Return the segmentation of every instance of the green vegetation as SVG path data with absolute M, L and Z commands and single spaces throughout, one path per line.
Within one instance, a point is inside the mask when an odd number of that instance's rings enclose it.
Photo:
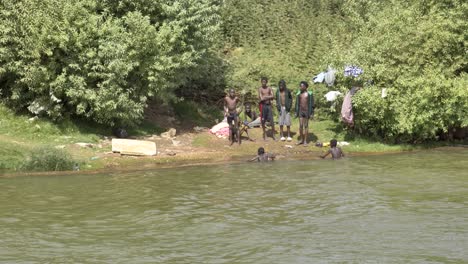
M 21 163 L 23 162 L 25 154 L 30 150 L 21 144 L 19 144 L 16 142 L 9 142 L 9 140 L 5 140 L 5 137 L 1 136 L 0 141 L 2 146 L 0 149 L 0 172 L 7 170 L 14 170 L 18 169 Z
M 32 150 L 28 157 L 24 161 L 21 165 L 20 169 L 28 171 L 58 171 L 73 170 L 74 166 L 78 166 L 77 162 L 73 160 L 69 153 L 63 150 L 61 150 L 48 146 L 44 146 Z
M 259 75 L 269 76 L 273 87 L 283 77 L 288 83 L 290 88 L 297 89 L 299 81 L 308 80 L 331 65 L 338 70 L 335 87 L 326 87 L 322 84 L 311 86 L 319 107 L 326 105 L 322 95 L 329 90 L 338 90 L 344 93 L 353 85 L 367 84 L 353 99 L 356 123 L 356 133 L 392 143 L 411 143 L 437 139 L 438 135 L 446 133 L 452 128 L 468 127 L 468 64 L 467 55 L 468 24 L 466 20 L 468 5 L 465 1 L 413 1 L 409 3 L 392 0 L 380 1 L 358 0 L 332 1 L 317 0 L 311 1 L 281 1 L 227 0 L 223 10 L 224 30 L 229 50 L 226 57 L 231 63 L 228 79 L 229 85 L 240 88 L 243 93 L 253 92 L 259 85 Z M 364 74 L 355 79 L 343 76 L 344 65 L 356 64 L 364 69 Z M 381 88 L 386 88 L 389 94 L 385 99 L 381 97 Z M 337 119 L 339 111 L 329 118 Z
M 223 118 L 222 112 L 219 110 L 220 106 L 212 105 L 212 106 L 201 103 L 196 103 L 192 101 L 183 101 L 174 104 L 174 113 L 179 120 L 183 120 L 183 122 L 186 122 L 185 126 L 189 126 L 190 130 L 194 126 L 198 126 L 211 127 L 215 123 L 215 119 L 221 121 Z
M 315 84 L 309 87 L 315 94 L 317 119 L 314 130 L 318 140 L 334 138 L 351 142 L 350 151 L 379 151 L 413 149 L 412 143 L 422 143 L 425 147 L 455 129 L 468 128 L 468 68 L 467 51 L 468 25 L 466 18 L 468 2 L 459 0 L 448 1 L 420 0 L 406 2 L 391 0 L 298 0 L 294 1 L 274 0 L 178 0 L 170 1 L 154 0 L 79 0 L 75 1 L 57 0 L 2 0 L 0 4 L 0 141 L 0 169 L 16 169 L 33 149 L 44 144 L 54 146 L 79 142 L 97 143 L 101 138 L 112 134 L 112 128 L 125 127 L 135 136 L 159 133 L 167 129 L 143 120 L 144 109 L 153 100 L 171 105 L 184 130 L 196 125 L 209 127 L 217 119 L 221 119 L 222 99 L 225 87 L 234 87 L 239 91 L 243 100 L 255 102 L 260 76 L 267 76 L 274 89 L 280 79 L 285 79 L 290 89 L 297 90 L 300 80 L 310 81 L 312 77 L 330 67 L 337 69 L 335 85 Z M 354 97 L 355 130 L 345 131 L 339 119 L 341 97 L 334 108 L 323 97 L 330 89 L 345 93 L 354 85 L 364 86 Z M 356 65 L 365 70 L 358 78 L 345 77 L 343 71 L 345 65 Z M 91 150 L 85 153 L 71 153 L 73 159 L 92 154 Z M 201 146 L 210 141 L 196 138 L 194 144 Z M 386 88 L 388 95 L 382 99 L 381 90 Z
M 35 150 L 45 148 L 50 149 L 67 145 L 68 146 L 81 142 L 97 144 L 106 136 L 110 136 L 112 132 L 110 128 L 82 120 L 64 120 L 58 123 L 53 122 L 45 118 L 32 118 L 27 115 L 21 115 L 17 114 L 0 103 L 0 146 L 0 172 L 6 170 L 18 170 L 28 168 L 23 166 L 25 160 L 31 157 L 31 153 Z M 108 147 L 103 149 L 87 148 L 83 149 L 75 147 L 71 149 L 71 159 L 81 163 L 103 151 L 109 151 Z M 162 129 L 152 124 L 146 122 L 141 126 L 129 130 L 132 135 L 137 136 L 149 135 L 162 132 Z
M 468 5 L 465 1 L 414 1 L 409 4 L 393 0 L 390 5 L 374 5 L 370 8 L 371 14 L 366 21 L 355 22 L 360 29 L 355 39 L 355 46 L 348 58 L 367 70 L 362 79 L 372 80 L 375 84 L 357 94 L 355 101 L 358 129 L 362 134 L 382 137 L 389 141 L 406 142 L 419 142 L 429 139 L 435 139 L 440 132 L 448 132 L 449 128 L 468 127 L 468 64 L 467 55 L 468 24 L 466 20 Z M 388 96 L 383 99 L 380 92 L 381 88 L 387 88 Z
M 134 125 L 141 121 L 148 98 L 156 97 L 167 100 L 174 97 L 175 89 L 190 83 L 186 75 L 197 72 L 205 60 L 209 60 L 212 46 L 218 35 L 219 22 L 218 7 L 211 1 L 186 0 L 170 1 L 149 1 L 145 0 L 129 1 L 106 1 L 84 0 L 75 1 L 35 0 L 22 1 L 7 0 L 0 2 L 0 79 L 1 95 L 6 103 L 17 110 L 28 109 L 31 113 L 44 115 L 55 120 L 70 117 L 81 117 L 94 122 L 113 126 Z M 192 74 L 190 80 L 198 80 L 197 76 Z
M 99 140 L 99 135 L 103 135 L 110 134 L 110 129 L 80 120 L 76 120 L 72 122 L 69 120 L 64 120 L 59 123 L 55 123 L 45 118 L 32 118 L 26 115 L 20 115 L 16 114 L 11 110 L 0 103 L 0 113 L 1 117 L 0 122 L 0 135 L 5 138 L 11 137 L 12 138 L 20 141 L 24 144 L 43 144 L 52 142 L 59 144 L 70 142 L 89 142 L 94 143 Z

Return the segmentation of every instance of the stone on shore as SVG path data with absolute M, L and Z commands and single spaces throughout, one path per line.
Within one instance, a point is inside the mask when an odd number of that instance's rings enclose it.
M 112 141 L 112 152 L 118 152 L 124 155 L 134 155 L 153 156 L 157 154 L 156 143 L 151 141 L 136 140 L 130 139 L 121 139 L 114 138 Z
M 94 146 L 95 145 L 91 143 L 87 143 L 79 142 L 74 144 L 82 148 L 93 148 Z
M 168 139 L 170 138 L 174 138 L 176 135 L 176 129 L 174 128 L 170 128 L 169 130 L 161 134 L 161 137 L 164 138 Z

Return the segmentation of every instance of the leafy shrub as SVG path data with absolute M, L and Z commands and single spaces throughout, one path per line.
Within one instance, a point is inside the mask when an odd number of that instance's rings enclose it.
M 59 0 L 32 0 L 28 1 L 4 0 L 0 3 L 0 74 L 1 95 L 10 106 L 18 110 L 28 109 L 32 113 L 45 115 L 57 120 L 67 115 L 83 117 L 105 125 L 133 125 L 141 121 L 148 98 L 157 97 L 166 100 L 173 98 L 175 89 L 188 83 L 191 72 L 196 70 L 198 66 L 212 46 L 219 27 L 217 6 L 214 1 L 196 0 L 158 1 L 138 0 L 133 1 Z
M 68 153 L 62 150 L 51 147 L 45 146 L 47 147 L 40 147 L 32 150 L 29 156 L 23 163 L 20 168 L 23 170 L 32 171 L 59 171 L 72 170 L 76 163 Z
M 451 128 L 468 127 L 468 81 L 466 57 L 466 43 L 468 28 L 464 14 L 468 11 L 468 5 L 462 1 L 453 1 L 452 5 L 445 2 L 425 1 L 415 1 L 410 3 L 397 2 L 387 5 L 381 3 L 372 8 L 369 13 L 362 16 L 362 20 L 357 19 L 353 26 L 359 29 L 347 52 L 347 55 L 341 58 L 341 64 L 351 61 L 359 64 L 366 71 L 361 78 L 365 80 L 373 80 L 374 85 L 363 89 L 355 95 L 353 99 L 357 131 L 363 134 L 377 137 L 396 142 L 419 142 L 436 138 L 439 131 L 447 132 Z M 381 97 L 381 88 L 386 88 L 389 94 L 385 99 Z

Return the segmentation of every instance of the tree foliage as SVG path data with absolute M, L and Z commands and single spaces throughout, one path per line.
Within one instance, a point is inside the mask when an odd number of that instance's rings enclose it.
M 407 2 L 392 0 L 178 0 L 171 1 L 153 0 L 78 0 L 74 1 L 58 0 L 2 0 L 0 4 L 0 97 L 11 106 L 19 110 L 24 109 L 58 119 L 68 115 L 79 116 L 105 124 L 134 124 L 140 120 L 148 99 L 155 97 L 164 102 L 180 97 L 207 102 L 215 99 L 226 85 L 240 89 L 243 93 L 256 92 L 260 76 L 268 76 L 273 87 L 281 79 L 286 79 L 289 88 L 296 89 L 300 81 L 309 80 L 330 65 L 338 70 L 337 85 L 331 88 L 320 85 L 312 86 L 320 107 L 324 104 L 322 95 L 330 89 L 346 92 L 354 82 L 371 83 L 353 97 L 357 132 L 393 141 L 411 142 L 434 138 L 439 134 L 455 127 L 468 127 L 467 26 L 468 2 L 459 0 L 418 0 Z M 341 70 L 348 64 L 359 65 L 365 72 L 356 81 L 344 77 Z M 386 98 L 380 97 L 383 87 L 389 92 Z
M 383 7 L 375 8 L 366 22 L 359 25 L 360 30 L 354 42 L 353 48 L 346 60 L 358 63 L 367 70 L 363 79 L 373 80 L 374 85 L 362 90 L 354 99 L 358 130 L 365 134 L 382 137 L 392 141 L 405 142 L 412 142 L 435 138 L 441 132 L 454 128 L 468 126 L 468 100 L 467 51 L 468 27 L 466 21 L 468 6 L 464 1 L 417 1 L 413 3 L 403 3 L 395 0 Z M 380 91 L 383 87 L 388 90 L 388 97 L 382 99 Z
M 228 77 L 229 84 L 247 91 L 255 89 L 261 75 L 269 76 L 274 84 L 283 77 L 295 89 L 299 80 L 308 80 L 331 65 L 338 70 L 337 86 L 329 89 L 322 84 L 310 87 L 321 94 L 315 98 L 322 100 L 322 94 L 331 89 L 346 92 L 352 83 L 370 83 L 353 98 L 357 132 L 391 141 L 412 142 L 435 138 L 440 133 L 456 127 L 468 127 L 467 47 L 468 31 L 466 19 L 468 8 L 466 1 L 441 1 L 421 0 L 406 2 L 393 0 L 375 1 L 371 0 L 295 1 L 226 0 L 223 12 L 223 31 L 229 41 L 227 45 L 230 50 L 227 57 L 231 64 L 231 71 Z M 364 74 L 355 80 L 343 76 L 343 67 L 350 64 L 358 65 L 364 69 Z M 386 88 L 389 94 L 385 99 L 381 97 L 381 88 Z
M 185 85 L 191 72 L 197 69 L 215 42 L 219 27 L 218 7 L 212 0 L 144 1 L 106 1 L 84 0 L 75 1 L 33 0 L 16 1 L 12 0 L 5 0 L 0 3 L 0 80 L 1 94 L 8 104 L 17 109 L 27 108 L 33 113 L 43 113 L 54 119 L 67 115 L 80 116 L 105 124 L 114 125 L 131 125 L 140 120 L 148 99 L 152 97 L 171 98 L 176 88 Z
M 264 1 L 241 0 L 237 1 L 230 0 L 225 2 L 223 10 L 223 31 L 228 41 L 227 46 L 229 50 L 227 57 L 231 64 L 230 74 L 228 77 L 229 85 L 246 90 L 255 89 L 259 84 L 259 77 L 263 75 L 268 76 L 274 85 L 281 79 L 285 79 L 291 87 L 297 88 L 300 81 L 310 79 L 315 72 L 326 69 L 325 55 L 329 50 L 335 40 L 333 35 L 342 35 L 342 18 L 337 7 L 337 1 L 316 0 L 312 1 L 284 1 L 280 0 Z

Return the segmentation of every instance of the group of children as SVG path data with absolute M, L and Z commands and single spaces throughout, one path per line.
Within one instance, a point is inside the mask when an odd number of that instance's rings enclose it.
M 263 132 L 263 139 L 266 140 L 266 122 L 270 123 L 272 130 L 272 137 L 276 142 L 275 133 L 275 126 L 273 118 L 273 100 L 276 100 L 276 106 L 279 116 L 278 123 L 280 127 L 280 141 L 292 141 L 290 128 L 291 124 L 291 112 L 293 104 L 293 97 L 291 91 L 288 89 L 284 80 L 280 80 L 278 86 L 279 88 L 274 95 L 272 88 L 268 84 L 268 79 L 265 77 L 261 77 L 261 86 L 258 90 L 258 95 L 261 125 Z M 299 140 L 298 145 L 308 146 L 308 129 L 309 119 L 313 119 L 314 113 L 314 101 L 313 94 L 307 90 L 309 85 L 306 81 L 301 81 L 299 85 L 299 91 L 296 96 L 294 112 L 296 118 L 299 118 Z M 241 144 L 240 133 L 241 135 L 239 116 L 237 108 L 240 100 L 236 95 L 234 89 L 231 88 L 224 100 L 224 114 L 229 125 L 229 138 L 231 145 L 236 141 Z M 337 146 L 336 140 L 331 140 L 330 145 L 331 149 L 321 158 L 324 158 L 331 153 L 334 159 L 344 156 L 343 152 Z M 263 147 L 259 147 L 257 156 L 251 160 L 265 161 L 274 160 L 274 156 L 265 152 Z M 251 111 L 251 105 L 246 103 L 245 110 L 245 114 L 250 117 L 253 121 L 257 118 L 255 112 Z M 284 127 L 285 125 L 287 134 L 284 133 Z
M 265 77 L 261 77 L 261 86 L 258 90 L 258 94 L 261 122 L 263 133 L 263 139 L 266 140 L 266 121 L 272 126 L 272 137 L 275 141 L 275 127 L 273 117 L 273 100 L 275 100 L 277 109 L 279 114 L 280 138 L 281 141 L 292 141 L 290 129 L 291 123 L 291 113 L 293 102 L 292 92 L 288 89 L 284 80 L 279 81 L 279 88 L 274 95 L 272 88 L 268 84 L 268 79 Z M 296 94 L 295 116 L 299 118 L 299 127 L 300 139 L 297 144 L 307 146 L 308 127 L 309 119 L 313 118 L 314 112 L 314 101 L 312 93 L 307 90 L 309 85 L 305 80 L 300 83 L 300 91 Z M 232 145 L 236 139 L 240 145 L 239 114 L 238 116 L 237 106 L 240 101 L 236 95 L 234 89 L 231 88 L 224 100 L 224 113 L 230 128 L 230 133 L 229 138 Z M 248 104 L 248 114 L 246 108 L 246 115 L 251 115 L 250 106 Z M 284 126 L 286 126 L 287 134 L 284 133 Z

